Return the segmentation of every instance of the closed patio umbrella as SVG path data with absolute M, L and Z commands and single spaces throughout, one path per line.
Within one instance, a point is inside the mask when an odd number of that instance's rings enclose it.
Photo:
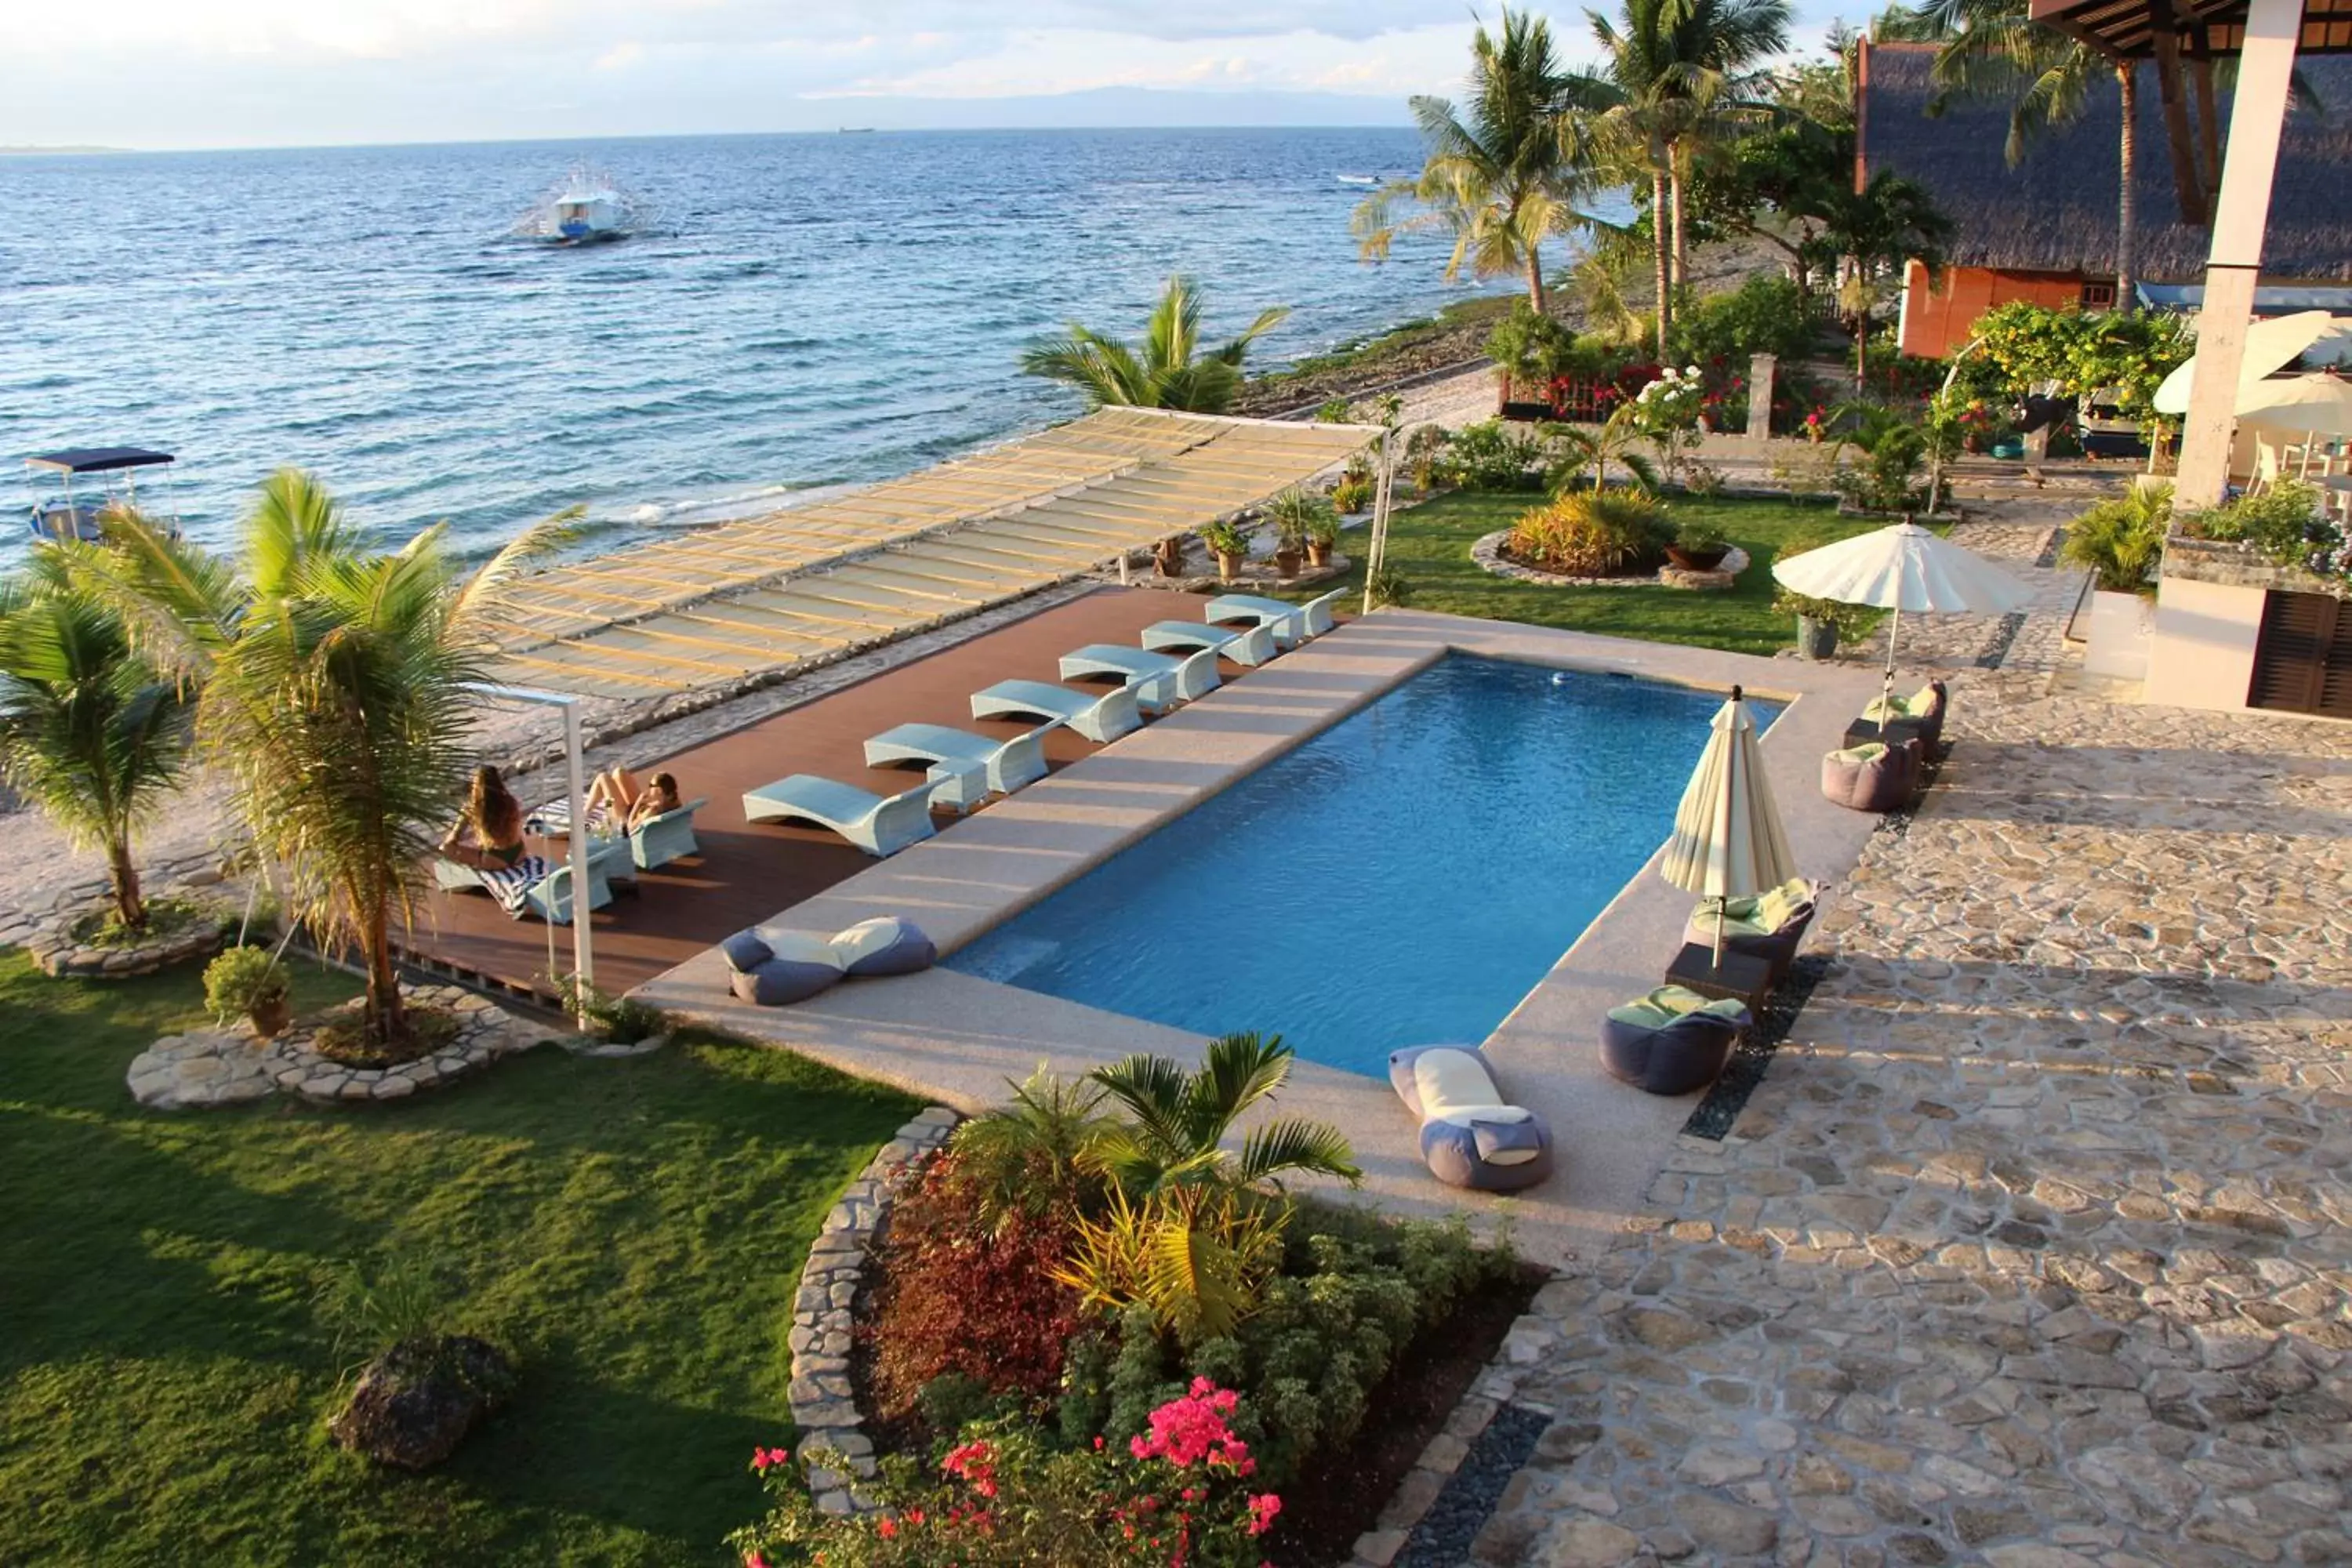
M 1892 609 L 1896 613 L 1888 641 L 1885 689 L 1891 691 L 1901 612 L 2001 614 L 2022 609 L 2032 601 L 2032 590 L 2004 571 L 1917 524 L 1906 521 L 1772 563 L 1772 576 L 1785 587 L 1809 597 Z
M 1764 770 L 1754 721 L 1737 686 L 1713 718 L 1711 737 L 1683 796 L 1660 869 L 1671 886 L 1717 901 L 1717 929 L 1713 963 L 1719 967 L 1722 955 L 1724 900 L 1753 897 L 1792 879 L 1799 873 Z

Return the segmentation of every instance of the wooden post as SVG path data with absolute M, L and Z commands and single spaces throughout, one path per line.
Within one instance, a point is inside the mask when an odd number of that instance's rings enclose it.
M 1746 434 L 1750 440 L 1768 440 L 1770 434 L 1770 409 L 1774 395 L 1777 369 L 1777 355 L 1767 353 L 1752 355 L 1748 385 L 1749 398 Z
M 2231 119 L 2229 144 L 2212 229 L 2212 241 L 2199 321 L 2196 361 L 2175 491 L 2177 510 L 2183 511 L 2217 505 L 2224 496 L 2245 336 L 2250 321 L 2303 15 L 2303 0 L 2251 0 Z

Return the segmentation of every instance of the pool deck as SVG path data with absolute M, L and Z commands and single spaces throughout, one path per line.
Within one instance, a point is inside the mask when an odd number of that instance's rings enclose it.
M 1724 690 L 1735 682 L 1789 705 L 1761 745 L 1792 848 L 1809 876 L 1833 885 L 1853 869 L 1879 819 L 1832 805 L 1818 795 L 1818 762 L 1879 686 L 1874 673 L 1412 611 L 1385 610 L 1349 624 L 929 839 L 787 909 L 764 923 L 776 929 L 829 931 L 877 914 L 912 918 L 949 952 L 1452 651 L 1610 671 Z M 1641 1202 L 1698 1097 L 1654 1098 L 1607 1078 L 1597 1058 L 1598 1022 L 1606 1008 L 1656 986 L 1677 948 L 1693 900 L 1656 877 L 1654 856 L 1486 1042 L 1507 1096 L 1550 1121 L 1559 1169 L 1543 1186 L 1505 1200 L 1441 1187 L 1420 1163 L 1416 1126 L 1385 1081 L 1300 1061 L 1276 1110 L 1333 1121 L 1351 1138 L 1365 1175 L 1361 1196 L 1392 1213 L 1508 1215 L 1517 1244 L 1531 1258 L 1552 1265 L 1597 1251 Z M 1005 1085 L 1040 1065 L 1075 1075 L 1140 1050 L 1195 1058 L 1203 1041 L 1189 1033 L 945 970 L 885 981 L 848 982 L 806 1004 L 765 1010 L 732 999 L 719 954 L 709 950 L 637 989 L 636 995 L 690 1019 L 782 1046 L 972 1111 L 1003 1100 Z M 1318 894 L 1268 866 L 1267 899 L 1307 908 Z M 1651 785 L 1677 797 L 1686 781 L 1678 773 Z

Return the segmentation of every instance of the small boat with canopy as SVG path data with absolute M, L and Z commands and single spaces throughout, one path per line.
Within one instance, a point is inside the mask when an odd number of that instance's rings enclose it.
M 142 468 L 159 468 L 176 460 L 172 453 L 133 447 L 107 447 L 67 449 L 26 458 L 28 469 L 58 475 L 62 487 L 59 497 L 36 501 L 31 510 L 29 531 L 36 539 L 98 542 L 104 537 L 104 518 L 111 509 L 137 509 L 136 474 Z M 158 516 L 150 510 L 174 538 L 178 534 L 177 518 Z

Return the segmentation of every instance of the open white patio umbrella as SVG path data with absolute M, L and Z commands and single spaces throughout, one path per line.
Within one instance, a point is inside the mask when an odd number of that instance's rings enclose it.
M 1772 577 L 1792 592 L 1815 598 L 1892 609 L 1896 615 L 1889 634 L 1885 688 L 1891 692 L 1901 612 L 2001 614 L 2022 609 L 2031 602 L 2032 590 L 2007 573 L 1923 527 L 1906 521 L 1772 563 Z
M 2271 432 L 2301 434 L 2304 437 L 2300 475 L 2308 475 L 2311 449 L 2319 436 L 2352 436 L 2352 383 L 2322 372 L 2262 382 L 2253 399 L 2237 413 L 2240 423 Z
M 1717 902 L 1714 965 L 1721 965 L 1724 900 L 1754 897 L 1799 875 L 1762 763 L 1754 720 L 1738 686 L 1714 716 L 1709 742 L 1684 794 L 1660 871 L 1671 886 Z
M 2340 320 L 2326 310 L 2316 310 L 2256 321 L 2248 328 L 2242 359 L 2236 412 L 2242 412 L 2264 379 L 2289 363 L 2323 339 L 2352 328 L 2352 321 Z M 2161 383 L 2152 400 L 2157 412 L 2174 415 L 2186 414 L 2197 361 L 2194 353 Z

